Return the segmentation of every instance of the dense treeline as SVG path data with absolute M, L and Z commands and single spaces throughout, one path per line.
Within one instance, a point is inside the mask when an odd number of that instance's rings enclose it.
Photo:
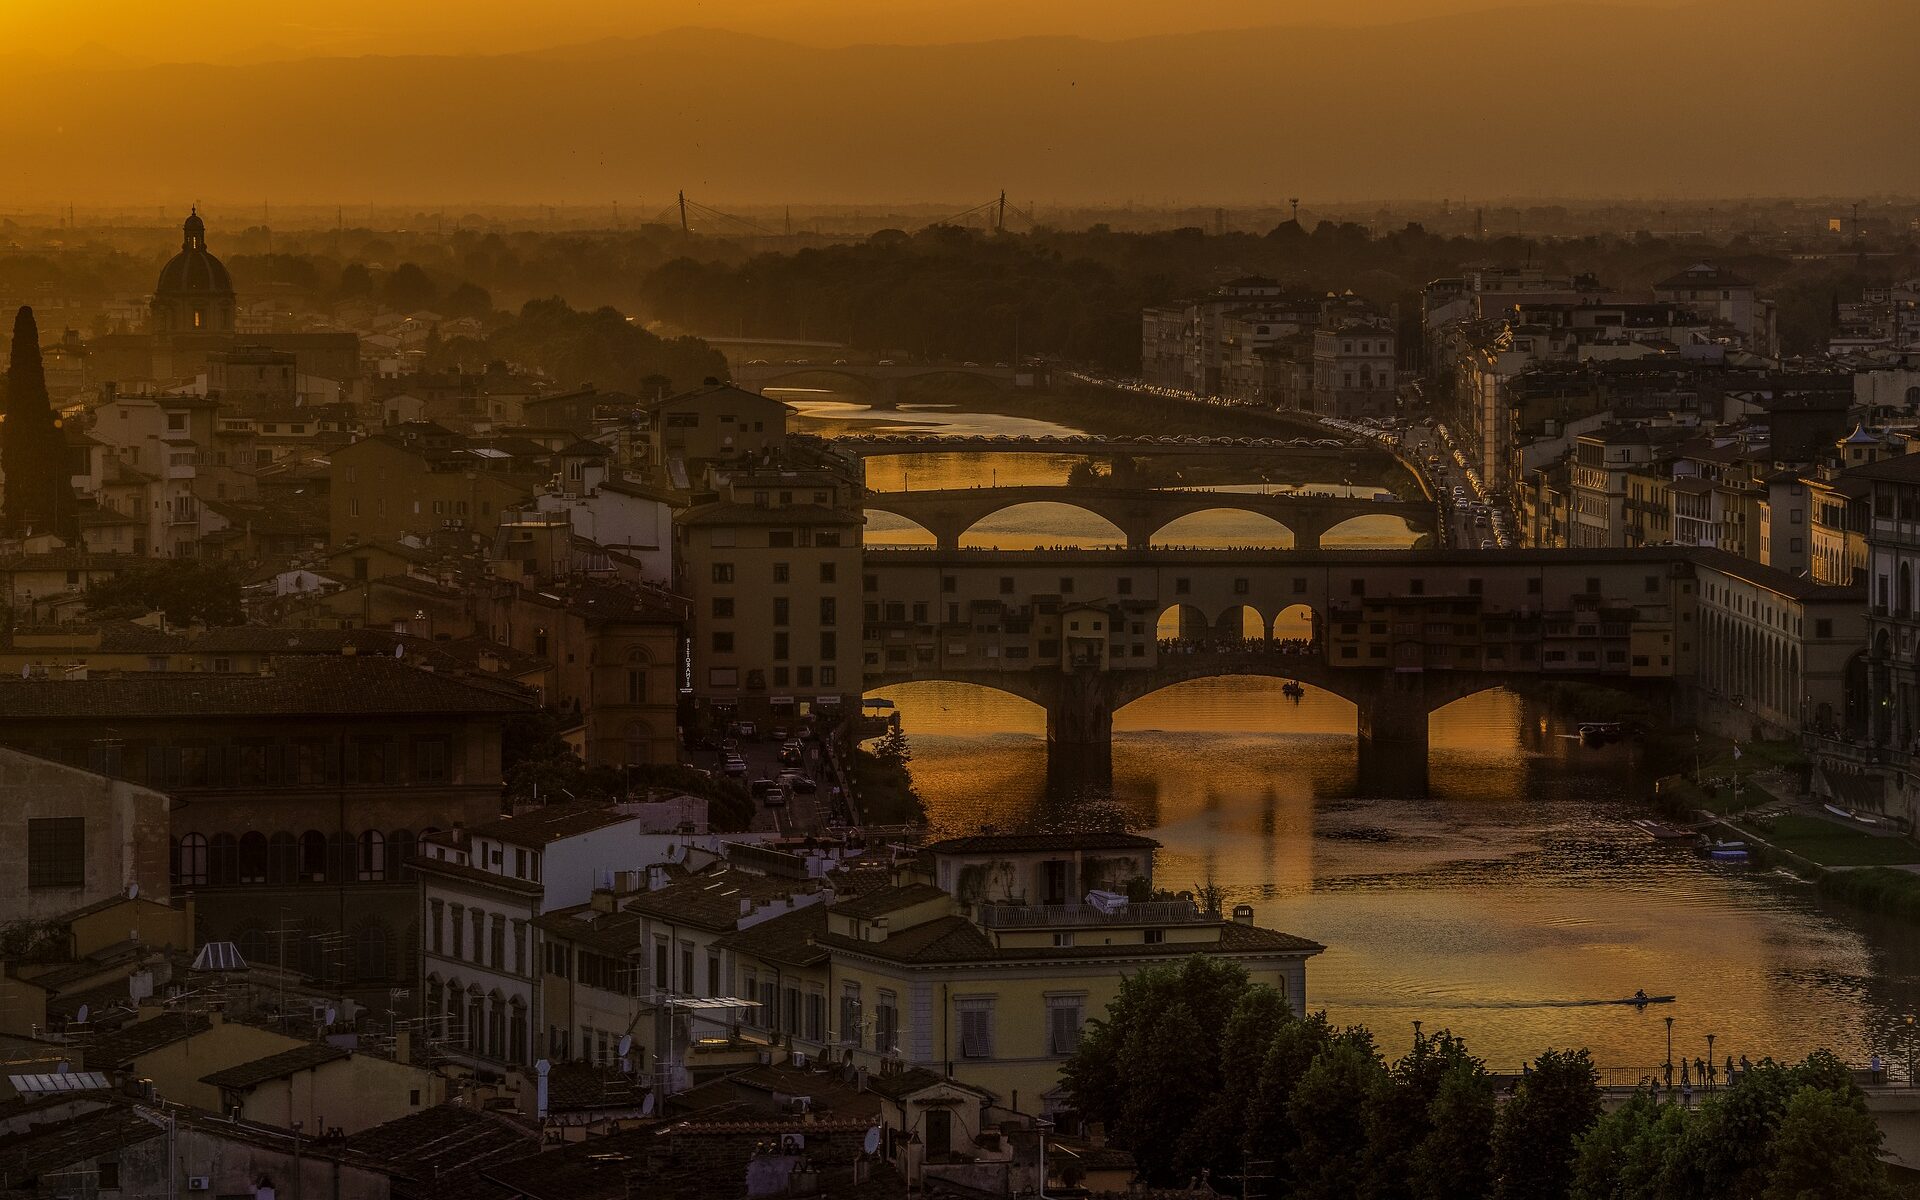
M 545 232 L 444 231 L 425 216 L 420 229 L 274 232 L 260 227 L 229 231 L 215 219 L 209 244 L 227 263 L 243 296 L 285 288 L 322 307 L 367 297 L 400 309 L 496 319 L 529 300 L 557 296 L 588 312 L 602 306 L 712 336 L 743 334 L 845 342 L 866 350 L 989 362 L 1040 354 L 1127 371 L 1137 367 L 1140 308 L 1200 294 L 1235 276 L 1254 272 L 1311 290 L 1350 290 L 1383 306 L 1398 304 L 1411 334 L 1424 283 L 1477 263 L 1531 264 L 1559 274 L 1589 273 L 1623 294 L 1643 294 L 1652 282 L 1708 258 L 1752 278 L 1779 303 L 1782 338 L 1791 352 L 1817 351 L 1832 327 L 1835 300 L 1856 298 L 1862 287 L 1920 273 L 1920 250 L 1905 242 L 1880 259 L 1800 259 L 1749 237 L 1606 235 L 1554 239 L 1441 236 L 1414 224 L 1378 231 L 1354 222 L 1284 223 L 1267 232 L 1210 234 L 1196 228 L 1127 233 L 1105 227 L 996 234 L 944 225 L 785 253 L 777 239 L 713 239 L 652 225 L 628 230 Z M 94 297 L 147 289 L 174 245 L 172 233 L 121 230 L 56 250 L 0 257 L 0 294 Z
M 579 312 L 557 297 L 527 302 L 516 316 L 496 324 L 482 340 L 456 339 L 429 347 L 429 366 L 474 369 L 501 360 L 538 368 L 563 386 L 593 385 L 653 397 L 668 389 L 682 390 L 699 385 L 706 377 L 723 378 L 728 374 L 725 357 L 695 337 L 662 338 L 632 322 L 612 307 Z
M 1275 990 L 1251 983 L 1238 965 L 1197 956 L 1178 966 L 1152 968 L 1127 979 L 1104 1017 L 1089 1021 L 1061 1077 L 1082 1117 L 1103 1123 L 1110 1142 L 1133 1152 L 1139 1173 L 1150 1185 L 1177 1186 L 1208 1177 L 1216 1189 L 1300 1200 L 1691 1200 L 1705 1195 L 1761 1200 L 1886 1200 L 1895 1195 L 1877 1155 L 1881 1136 L 1845 1066 L 1822 1052 L 1793 1067 L 1765 1062 L 1689 1109 L 1647 1088 L 1604 1116 L 1597 1073 L 1585 1050 L 1543 1052 L 1502 1100 L 1483 1064 L 1450 1034 L 1417 1035 L 1409 1051 L 1389 1064 L 1365 1027 L 1335 1028 L 1322 1013 L 1295 1017 Z

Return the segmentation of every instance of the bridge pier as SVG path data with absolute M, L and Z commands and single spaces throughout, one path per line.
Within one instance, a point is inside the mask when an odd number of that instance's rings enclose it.
M 1071 797 L 1094 791 L 1110 790 L 1112 782 L 1112 739 L 1114 698 L 1106 676 L 1097 671 L 1081 670 L 1058 674 L 1045 705 L 1047 716 L 1047 758 L 1048 792 L 1058 797 Z
M 1424 798 L 1428 793 L 1429 709 L 1424 680 L 1418 673 L 1387 673 L 1370 692 L 1358 698 L 1358 786 L 1361 796 L 1383 798 Z

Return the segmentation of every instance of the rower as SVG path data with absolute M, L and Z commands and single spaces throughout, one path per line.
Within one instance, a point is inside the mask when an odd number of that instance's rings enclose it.
M 1648 1001 L 1648 997 L 1644 989 L 1636 990 L 1634 997 L 1635 1002 L 1640 1005 L 1645 1005 Z

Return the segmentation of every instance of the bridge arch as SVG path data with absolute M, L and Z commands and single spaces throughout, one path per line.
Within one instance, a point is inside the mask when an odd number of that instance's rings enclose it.
M 1266 617 L 1260 609 L 1250 604 L 1243 603 L 1227 606 L 1213 622 L 1214 634 L 1216 638 L 1228 641 L 1263 642 L 1269 637 L 1269 625 Z
M 868 520 L 862 535 L 862 542 L 869 546 L 902 547 L 936 546 L 939 542 L 937 533 L 914 519 L 890 510 L 885 503 L 886 493 L 870 493 L 864 507 Z
M 1396 546 L 1404 544 L 1409 546 L 1421 536 L 1432 531 L 1417 527 L 1415 522 L 1398 513 L 1383 512 L 1379 513 L 1358 513 L 1344 518 L 1327 527 L 1320 533 L 1320 545 L 1330 548 Z
M 1017 543 L 1013 548 L 1024 548 L 1025 543 L 1088 547 L 1125 546 L 1128 541 L 1127 533 L 1107 515 L 1088 505 L 1064 498 L 1057 500 L 1015 500 L 978 511 L 956 535 L 960 548 L 995 548 L 996 543 L 982 541 L 994 537 Z M 1056 509 L 1078 514 L 1079 519 L 1069 523 L 1056 532 L 1032 534 L 1005 527 L 1016 524 L 1021 519 L 1010 515 L 1023 511 L 1029 519 L 1044 515 L 1050 524 L 1060 516 Z
M 1324 635 L 1324 618 L 1312 605 L 1304 603 L 1294 603 L 1283 607 L 1274 615 L 1269 627 L 1269 636 L 1276 641 L 1303 641 L 1311 644 L 1319 642 Z
M 1174 640 L 1190 642 L 1203 642 L 1209 638 L 1214 627 L 1204 610 L 1190 603 L 1177 602 L 1164 608 L 1156 619 L 1156 638 L 1163 642 Z
M 1294 548 L 1300 539 L 1293 526 L 1251 503 L 1239 505 L 1216 498 L 1159 524 L 1149 535 L 1149 544 L 1156 547 L 1177 546 L 1221 547 Z M 1228 517 L 1224 532 L 1196 530 L 1192 527 L 1208 521 L 1218 523 L 1220 517 Z

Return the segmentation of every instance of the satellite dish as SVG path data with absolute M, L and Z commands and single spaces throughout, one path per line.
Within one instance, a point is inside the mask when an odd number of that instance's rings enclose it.
M 329 1027 L 336 1022 L 337 1014 L 337 1010 L 330 1005 L 325 1011 L 323 1019 L 323 1025 Z
M 678 862 L 685 854 L 686 848 L 684 844 L 675 842 L 668 845 L 665 851 L 666 861 L 670 863 Z
M 872 1127 L 867 1130 L 863 1142 L 863 1149 L 866 1154 L 871 1155 L 877 1152 L 880 1141 L 880 1131 L 878 1127 Z
M 393 656 L 396 660 L 404 658 L 405 652 L 405 648 L 404 644 L 397 644 L 394 648 L 394 652 Z
M 653 1113 L 655 1105 L 655 1093 L 649 1092 L 645 1097 L 642 1104 L 641 1111 L 642 1116 L 649 1116 Z
M 544 1077 L 548 1075 L 551 1069 L 551 1064 L 548 1059 L 542 1058 L 535 1063 L 535 1070 L 538 1076 Z
M 82 1003 L 77 1011 L 75 1021 L 79 1024 L 85 1024 L 88 1020 L 90 1013 L 90 1005 Z
M 624 1057 L 630 1053 L 633 1040 L 631 1034 L 623 1034 L 619 1041 L 617 1052 L 619 1056 Z
M 56 1074 L 64 1075 L 71 1073 L 71 1065 L 68 1060 L 62 1059 L 57 1065 L 56 1070 Z
M 137 882 L 133 882 L 128 885 L 127 894 L 129 899 L 137 899 L 140 891 L 139 886 Z

